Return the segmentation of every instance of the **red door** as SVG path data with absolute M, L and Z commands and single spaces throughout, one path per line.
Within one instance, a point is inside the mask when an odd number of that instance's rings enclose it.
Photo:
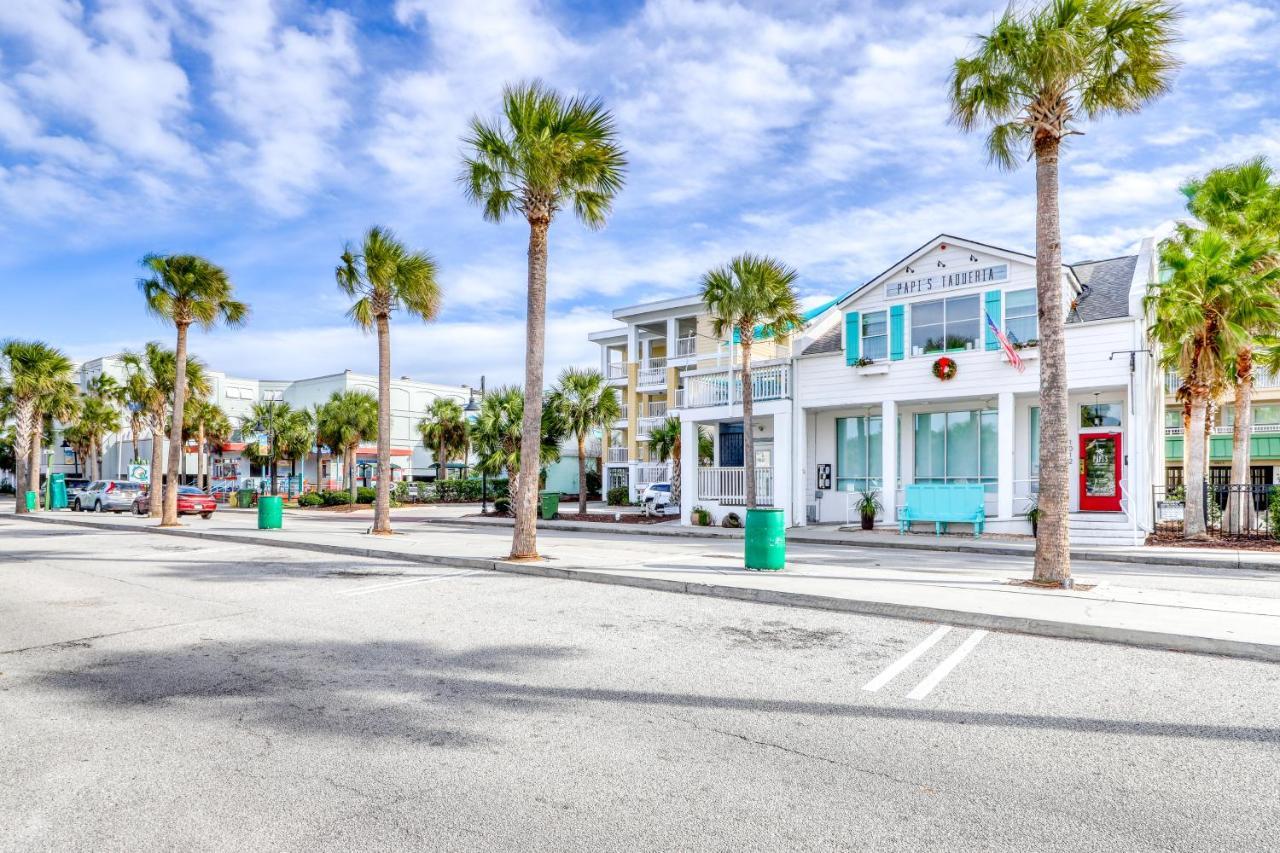
M 1089 433 L 1080 435 L 1080 453 L 1079 468 L 1080 472 L 1079 503 L 1081 511 L 1121 512 L 1121 487 L 1122 470 L 1121 433 Z

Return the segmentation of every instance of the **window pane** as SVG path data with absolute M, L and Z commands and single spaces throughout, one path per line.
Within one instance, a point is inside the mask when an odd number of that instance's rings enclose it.
M 1262 405 L 1253 407 L 1253 422 L 1256 424 L 1275 424 L 1280 423 L 1280 406 L 1276 405 Z
M 1168 408 L 1165 412 L 1165 428 L 1180 428 L 1183 426 L 1182 413 L 1181 409 Z
M 1100 427 L 1121 426 L 1123 408 L 1120 403 L 1101 403 L 1084 405 L 1080 407 L 1080 427 Z
M 1030 464 L 1030 471 L 1032 479 L 1038 479 L 1039 471 L 1040 427 L 1040 411 L 1038 407 L 1031 407 L 1030 412 L 1030 449 L 1031 453 Z
M 979 476 L 979 437 L 977 412 L 946 412 L 946 453 L 945 474 L 949 479 L 960 478 L 973 478 Z
M 934 413 L 930 414 L 916 414 L 915 419 L 915 478 L 917 482 L 927 482 L 935 478 L 942 478 L 945 474 L 945 441 L 946 419 L 945 413 Z
M 946 349 L 962 349 L 978 340 L 981 327 L 979 316 L 980 300 L 977 295 L 967 297 L 959 297 L 946 300 Z
M 886 311 L 865 313 L 862 317 L 862 356 L 875 360 L 884 359 L 888 356 L 887 325 Z
M 1025 318 L 1011 318 L 1006 321 L 1006 326 L 1004 330 L 1011 343 L 1025 343 L 1032 340 L 1036 340 L 1038 336 L 1038 322 L 1034 316 Z
M 837 422 L 837 490 L 855 490 L 862 487 L 861 478 L 865 478 L 866 441 L 863 418 L 839 418 Z
M 911 311 L 913 325 L 938 324 L 944 322 L 944 300 L 934 300 L 932 301 L 920 302 L 913 305 Z
M 874 360 L 884 360 L 887 356 L 887 336 L 882 335 L 871 337 L 864 337 L 862 344 L 862 356 Z
M 993 411 L 986 411 L 981 414 L 981 445 L 980 474 L 985 479 L 996 479 L 998 475 L 998 422 L 997 413 Z
M 865 336 L 882 335 L 887 333 L 887 326 L 886 315 L 884 311 L 866 313 L 862 317 L 862 334 Z
M 869 477 L 878 480 L 882 475 L 882 419 L 878 417 L 872 417 L 868 419 L 867 430 L 868 437 L 867 444 L 867 461 L 866 468 Z

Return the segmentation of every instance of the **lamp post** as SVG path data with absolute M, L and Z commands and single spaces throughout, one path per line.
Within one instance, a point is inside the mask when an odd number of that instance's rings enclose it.
M 469 396 L 468 404 L 464 407 L 464 412 L 468 413 L 469 417 L 473 424 L 478 420 L 478 414 L 480 407 L 476 402 L 475 396 L 473 394 Z M 482 467 L 482 515 L 487 514 L 487 473 Z M 480 385 L 480 399 L 483 400 L 485 393 L 485 376 L 482 375 Z

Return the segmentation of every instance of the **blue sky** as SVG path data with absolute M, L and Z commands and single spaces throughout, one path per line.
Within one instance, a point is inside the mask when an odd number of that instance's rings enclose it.
M 393 322 L 394 373 L 443 382 L 512 381 L 522 372 L 525 225 L 486 223 L 457 190 L 459 136 L 472 113 L 493 114 L 503 82 L 538 76 L 567 91 L 598 93 L 616 113 L 632 168 L 608 228 L 590 233 L 565 216 L 553 224 L 547 370 L 597 358 L 586 332 L 612 325 L 611 307 L 692 292 L 702 271 L 744 250 L 773 253 L 800 269 L 802 295 L 813 304 L 864 280 L 940 231 L 1025 250 L 1033 249 L 1032 171 L 1003 174 L 986 166 L 980 140 L 948 125 L 944 83 L 950 63 L 1004 6 L 1003 1 L 886 3 L 560 2 L 513 0 L 5 0 L 0 9 L 0 336 L 39 336 L 84 359 L 172 336 L 142 309 L 134 282 L 145 252 L 200 252 L 226 267 L 254 314 L 246 329 L 197 336 L 193 348 L 216 368 L 243 375 L 285 378 L 376 366 L 375 344 L 347 325 L 332 271 L 343 243 L 378 222 L 439 259 L 446 309 L 434 325 Z M 1263 152 L 1280 163 L 1280 8 L 1263 0 L 1188 0 L 1179 51 L 1185 64 L 1173 92 L 1138 115 L 1103 121 L 1069 143 L 1062 174 L 1065 255 L 1073 261 L 1118 255 L 1180 212 L 1179 183 L 1213 166 Z

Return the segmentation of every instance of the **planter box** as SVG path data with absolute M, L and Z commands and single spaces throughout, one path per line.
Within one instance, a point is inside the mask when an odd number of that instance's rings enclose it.
M 891 366 L 887 363 L 876 363 L 870 365 L 855 367 L 855 372 L 859 375 L 864 376 L 887 375 Z
M 1016 351 L 1020 358 L 1025 362 L 1038 360 L 1040 355 L 1040 351 L 1038 347 L 1029 347 Z M 1006 353 L 1002 352 L 1001 357 L 1005 362 L 1010 361 Z

